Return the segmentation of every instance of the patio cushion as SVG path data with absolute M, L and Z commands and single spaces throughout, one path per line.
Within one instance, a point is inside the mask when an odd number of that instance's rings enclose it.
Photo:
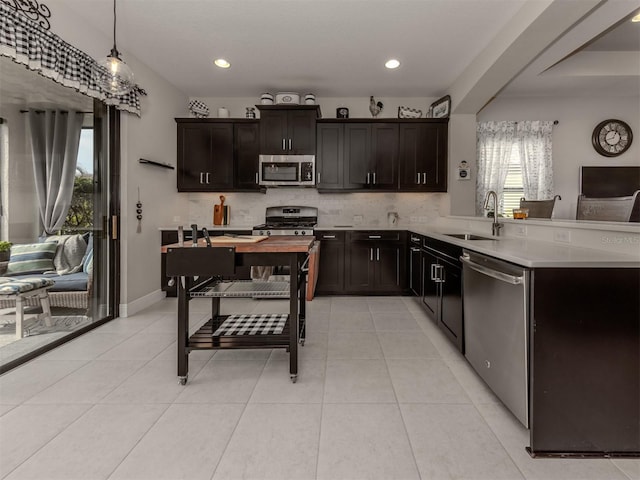
M 7 266 L 6 276 L 39 273 L 47 271 L 55 270 L 53 259 L 57 249 L 57 242 L 46 242 L 42 243 L 13 245 L 11 249 L 11 253 L 9 262 Z
M 15 295 L 28 292 L 34 290 L 45 287 L 52 287 L 55 283 L 53 280 L 41 277 L 27 277 L 19 279 L 6 277 L 0 277 L 0 295 Z
M 53 281 L 55 284 L 48 290 L 51 292 L 86 292 L 88 288 L 88 274 L 81 272 L 63 275 L 58 275 L 54 273 L 48 273 L 40 275 L 37 277 Z M 29 278 L 33 278 L 33 275 L 25 275 L 21 276 L 9 277 L 11 279 L 19 279 L 21 280 Z

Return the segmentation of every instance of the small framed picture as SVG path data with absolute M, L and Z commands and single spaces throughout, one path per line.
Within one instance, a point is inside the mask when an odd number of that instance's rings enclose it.
M 430 108 L 432 112 L 432 118 L 448 118 L 450 114 L 451 100 L 450 96 L 447 95 L 432 103 Z

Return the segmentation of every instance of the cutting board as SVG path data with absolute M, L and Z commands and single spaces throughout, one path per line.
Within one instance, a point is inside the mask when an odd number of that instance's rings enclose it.
M 255 236 L 251 235 L 229 236 L 224 236 L 217 236 L 211 237 L 212 244 L 219 243 L 255 243 L 259 242 L 268 238 L 268 236 Z

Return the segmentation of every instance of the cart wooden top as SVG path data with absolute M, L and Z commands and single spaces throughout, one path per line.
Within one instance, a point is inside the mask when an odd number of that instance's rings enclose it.
M 217 241 L 212 244 L 212 248 L 223 247 L 234 247 L 237 253 L 307 253 L 311 248 L 315 240 L 315 236 L 272 236 L 255 243 L 249 243 L 241 241 L 237 241 L 221 242 Z M 168 253 L 169 249 L 186 248 L 192 248 L 192 241 L 185 241 L 182 248 L 177 243 L 161 246 L 161 253 Z M 201 237 L 198 241 L 198 248 L 202 247 L 206 248 L 206 242 Z

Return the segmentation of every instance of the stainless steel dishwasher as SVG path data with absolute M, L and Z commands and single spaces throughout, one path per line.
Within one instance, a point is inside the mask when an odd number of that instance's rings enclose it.
M 527 427 L 529 418 L 528 371 L 528 339 L 530 271 L 526 268 L 473 252 L 465 250 L 461 258 L 463 265 L 463 295 L 465 356 L 472 366 L 504 404 L 508 407 L 521 423 Z

